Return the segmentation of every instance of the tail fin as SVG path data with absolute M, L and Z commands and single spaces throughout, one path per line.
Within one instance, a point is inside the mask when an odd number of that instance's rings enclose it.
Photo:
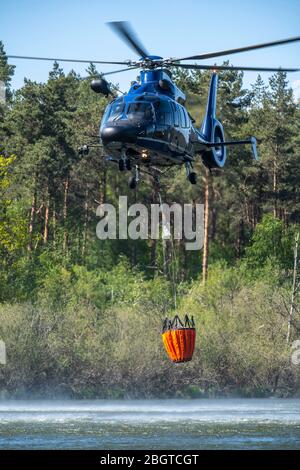
M 217 95 L 218 77 L 217 73 L 212 73 L 210 84 L 208 97 L 205 115 L 201 128 L 201 132 L 208 141 L 212 141 L 213 139 L 214 122 L 216 118 L 216 105 Z

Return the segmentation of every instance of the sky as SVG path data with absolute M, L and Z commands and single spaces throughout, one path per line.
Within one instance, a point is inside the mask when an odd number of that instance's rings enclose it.
M 300 0 L 215 0 L 210 2 L 201 0 L 105 0 L 0 0 L 0 38 L 3 42 L 7 54 L 69 58 L 93 60 L 122 60 L 139 58 L 107 27 L 106 22 L 125 20 L 130 21 L 141 40 L 150 53 L 164 57 L 178 57 L 238 47 L 300 35 Z M 223 60 L 229 59 L 232 65 L 300 67 L 300 41 L 292 44 L 229 56 L 203 62 L 208 64 L 215 63 L 221 64 Z M 51 62 L 41 62 L 10 59 L 16 66 L 15 74 L 12 84 L 15 89 L 21 87 L 25 77 L 39 82 L 46 81 L 52 66 Z M 122 90 L 127 90 L 130 82 L 137 77 L 133 70 L 124 73 L 110 76 L 110 81 L 118 82 Z M 296 95 L 300 99 L 300 71 L 287 75 Z M 61 63 L 66 73 L 72 68 L 84 76 L 87 65 Z M 244 82 L 246 87 L 255 82 L 258 73 L 245 71 Z M 105 65 L 97 69 L 103 72 L 114 70 L 116 66 Z M 262 77 L 267 82 L 269 74 L 263 73 Z

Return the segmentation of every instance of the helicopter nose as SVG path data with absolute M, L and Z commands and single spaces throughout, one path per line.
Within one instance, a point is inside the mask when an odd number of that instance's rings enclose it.
M 103 128 L 101 132 L 101 138 L 104 144 L 107 144 L 111 142 L 125 142 L 132 143 L 136 142 L 137 138 L 137 128 L 130 126 L 109 126 Z

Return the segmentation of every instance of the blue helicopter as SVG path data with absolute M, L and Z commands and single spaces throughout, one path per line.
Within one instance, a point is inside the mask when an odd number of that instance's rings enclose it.
M 226 161 L 226 147 L 232 145 L 250 144 L 254 159 L 258 159 L 255 137 L 236 141 L 225 141 L 223 126 L 216 116 L 216 106 L 218 77 L 217 70 L 280 71 L 293 72 L 299 69 L 199 65 L 195 64 L 183 64 L 179 61 L 205 59 L 299 41 L 300 37 L 296 37 L 257 45 L 175 59 L 164 59 L 158 56 L 149 55 L 127 22 L 111 22 L 110 25 L 119 36 L 141 57 L 138 61 L 116 62 L 111 63 L 127 65 L 128 68 L 104 74 L 91 82 L 91 87 L 94 92 L 108 95 L 113 94 L 109 84 L 103 77 L 108 74 L 141 68 L 139 80 L 132 83 L 128 93 L 114 98 L 107 106 L 100 125 L 100 141 L 108 160 L 116 162 L 120 171 L 133 171 L 129 181 L 129 188 L 135 188 L 140 178 L 140 170 L 155 175 L 159 167 L 169 167 L 175 165 L 185 165 L 187 177 L 191 184 L 196 184 L 197 178 L 192 168 L 197 156 L 201 156 L 204 165 L 210 169 L 222 168 Z M 170 67 L 178 67 L 190 69 L 212 70 L 205 116 L 200 129 L 196 128 L 193 119 L 185 107 L 185 94 L 173 83 Z M 82 153 L 88 150 L 88 146 L 83 146 Z
M 100 143 L 108 160 L 116 162 L 120 171 L 128 170 L 133 172 L 129 182 L 130 188 L 135 188 L 141 171 L 156 177 L 161 167 L 170 167 L 176 165 L 185 165 L 188 180 L 196 185 L 196 175 L 192 168 L 198 155 L 209 169 L 222 168 L 226 160 L 226 147 L 232 145 L 250 144 L 255 159 L 258 158 L 255 137 L 236 141 L 225 141 L 223 125 L 216 117 L 216 107 L 218 76 L 218 70 L 262 71 L 271 72 L 295 72 L 300 70 L 293 68 L 273 68 L 181 63 L 187 60 L 204 60 L 274 46 L 300 41 L 300 36 L 259 44 L 232 49 L 178 58 L 163 58 L 148 53 L 127 22 L 109 22 L 112 28 L 141 58 L 136 61 L 108 61 L 19 56 L 8 55 L 7 58 L 64 62 L 123 65 L 127 68 L 102 74 L 91 82 L 92 91 L 108 96 L 113 95 L 114 99 L 108 104 L 100 125 Z M 201 70 L 212 70 L 205 116 L 200 129 L 196 128 L 193 119 L 185 107 L 185 95 L 173 82 L 170 68 L 177 68 Z M 141 68 L 139 80 L 133 83 L 128 93 L 120 97 L 114 95 L 111 86 L 103 76 Z M 90 145 L 84 145 L 78 149 L 80 154 L 88 154 Z

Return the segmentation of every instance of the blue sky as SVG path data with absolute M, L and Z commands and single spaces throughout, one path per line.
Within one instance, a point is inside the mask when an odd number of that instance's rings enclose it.
M 176 57 L 258 43 L 293 36 L 300 35 L 300 0 L 215 0 L 210 2 L 199 0 L 154 0 L 148 1 L 138 0 L 47 0 L 2 0 L 0 8 L 1 22 L 0 37 L 8 54 L 76 58 L 80 59 L 109 60 L 137 59 L 134 54 L 107 26 L 105 22 L 115 20 L 129 20 L 149 52 L 166 57 Z M 300 42 L 293 44 L 230 56 L 231 63 L 235 65 L 300 67 Z M 17 66 L 13 83 L 14 89 L 22 86 L 24 77 L 39 81 L 46 81 L 52 63 L 15 60 Z M 120 84 L 121 89 L 126 90 L 130 81 L 137 76 L 133 71 L 128 72 L 110 77 Z M 300 73 L 289 74 L 290 82 L 300 97 Z M 85 66 L 78 64 L 61 64 L 66 72 L 72 68 L 84 75 Z M 256 73 L 246 72 L 244 81 L 246 86 L 255 81 Z M 102 66 L 102 72 L 111 70 L 115 66 Z M 261 74 L 266 81 L 269 74 Z

